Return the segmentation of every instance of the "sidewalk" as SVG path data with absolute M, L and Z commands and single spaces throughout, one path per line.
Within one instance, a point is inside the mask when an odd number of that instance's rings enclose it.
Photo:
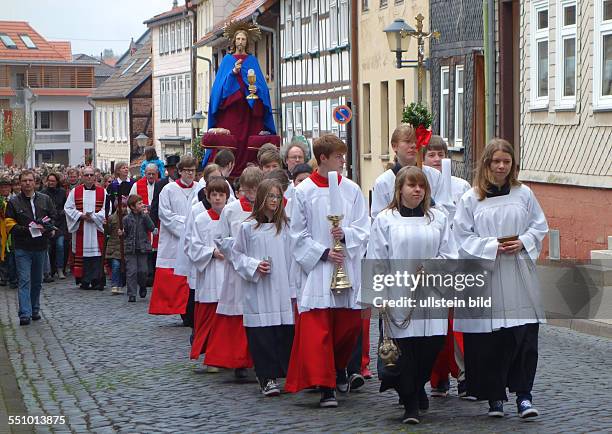
M 6 348 L 5 334 L 6 330 L 9 326 L 1 322 L 0 327 L 0 433 L 5 433 L 23 434 L 35 432 L 32 426 L 20 425 L 8 425 L 8 416 L 28 416 L 26 407 L 23 401 L 23 397 L 16 380 L 16 375 L 8 355 Z

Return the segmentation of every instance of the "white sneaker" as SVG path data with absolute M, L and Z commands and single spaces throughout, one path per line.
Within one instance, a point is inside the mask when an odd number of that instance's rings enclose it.
M 122 288 L 118 287 L 112 287 L 111 290 L 111 294 L 114 295 L 118 295 L 123 294 L 123 292 Z
M 59 279 L 65 279 L 66 277 L 63 271 L 63 270 L 59 269 L 61 270 L 58 270 L 57 274 Z
M 266 381 L 265 385 L 262 387 L 261 391 L 264 396 L 270 397 L 275 396 L 279 396 L 280 394 L 280 388 L 276 381 L 272 379 Z

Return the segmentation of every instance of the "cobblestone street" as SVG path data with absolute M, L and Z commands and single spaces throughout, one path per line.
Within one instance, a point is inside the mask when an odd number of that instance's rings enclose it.
M 284 394 L 279 398 L 265 398 L 260 394 L 252 371 L 247 382 L 238 382 L 230 371 L 213 374 L 201 373 L 201 361 L 195 362 L 188 359 L 189 328 L 181 327 L 179 317 L 154 317 L 147 314 L 148 298 L 129 305 L 123 296 L 111 296 L 108 290 L 102 292 L 77 290 L 69 280 L 45 286 L 42 299 L 42 320 L 25 327 L 18 325 L 16 290 L 0 288 L 0 319 L 4 341 L 29 415 L 65 415 L 66 425 L 36 426 L 36 432 L 240 432 L 298 431 L 309 432 L 383 432 L 407 430 L 400 422 L 403 412 L 394 393 L 378 394 L 378 380 L 372 379 L 358 392 L 339 396 L 339 408 L 319 410 L 317 393 Z M 543 326 L 540 333 L 540 358 L 533 400 L 543 416 L 528 423 L 518 418 L 513 396 L 506 406 L 506 418 L 494 421 L 486 416 L 486 403 L 458 400 L 455 388 L 449 398 L 431 398 L 431 407 L 415 430 L 430 432 L 609 432 L 612 428 L 612 412 L 609 396 L 611 340 L 582 334 L 563 328 Z M 1 420 L 0 433 L 8 428 L 7 420 Z

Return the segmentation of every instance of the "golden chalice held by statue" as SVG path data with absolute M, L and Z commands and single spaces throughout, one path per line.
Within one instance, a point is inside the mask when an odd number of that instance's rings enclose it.
M 247 75 L 247 79 L 249 84 L 248 89 L 250 93 L 246 98 L 246 99 L 251 100 L 255 100 L 260 98 L 256 95 L 257 88 L 255 84 L 256 80 L 256 77 L 255 72 L 253 69 L 249 69 Z

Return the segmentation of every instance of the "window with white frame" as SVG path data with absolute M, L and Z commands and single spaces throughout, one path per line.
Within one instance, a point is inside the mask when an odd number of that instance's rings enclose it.
M 292 10 L 292 4 L 291 0 L 285 0 L 285 19 L 286 17 L 285 26 L 285 52 L 284 50 L 285 57 L 291 57 L 293 50 L 292 40 L 293 38 L 293 28 L 292 23 L 293 25 Z
M 319 48 L 319 14 L 317 5 L 317 1 L 313 0 L 312 3 L 311 15 L 310 28 L 310 52 L 317 52 Z
M 102 140 L 106 141 L 108 136 L 107 129 L 107 109 L 108 108 L 104 107 L 101 118 L 102 126 L 101 130 L 102 136 Z
M 612 0 L 595 0 L 594 29 L 594 37 L 593 88 L 593 105 L 595 109 L 612 109 Z
M 165 109 L 166 105 L 165 102 L 166 96 L 165 77 L 164 79 L 163 77 L 159 79 L 160 93 L 160 105 L 159 109 L 160 113 L 160 120 L 162 121 L 166 120 L 166 114 Z
M 337 0 L 329 0 L 329 7 L 330 13 L 329 11 L 330 29 L 330 47 L 337 47 L 338 43 L 338 13 Z
M 287 138 L 290 142 L 293 136 L 293 110 L 290 104 L 287 108 L 286 124 Z
M 123 121 L 122 108 L 120 107 L 116 107 L 115 109 L 117 120 L 117 129 L 116 140 L 117 142 L 122 141 L 123 137 Z
M 454 126 L 454 145 L 461 148 L 463 140 L 464 118 L 464 69 L 463 65 L 457 65 L 455 68 L 455 95 Z
M 349 40 L 349 15 L 348 0 L 340 0 L 339 11 L 339 29 L 340 37 L 339 37 L 341 45 L 347 45 Z
M 177 52 L 182 50 L 184 38 L 182 30 L 182 23 L 181 21 L 177 21 L 175 25 L 176 39 L 176 48 Z
M 293 0 L 294 7 L 294 11 L 293 38 L 293 55 L 297 56 L 301 54 L 302 31 L 301 18 L 301 0 Z
M 315 138 L 319 137 L 320 133 L 320 111 L 319 102 L 313 102 L 312 109 L 312 137 Z
M 531 50 L 530 54 L 531 58 L 531 109 L 545 108 L 548 104 L 548 79 L 549 73 L 548 50 L 549 34 L 548 15 L 548 0 L 542 0 L 532 2 L 531 21 Z
M 298 105 L 296 105 L 295 110 L 295 131 L 297 135 L 302 135 L 303 133 L 303 125 L 302 112 L 302 108 L 301 103 Z
M 556 106 L 561 107 L 571 108 L 575 107 L 576 95 L 576 47 L 577 43 L 576 36 L 577 5 L 575 0 L 563 0 L 558 3 L 556 32 L 556 63 L 558 67 L 555 86 L 556 92 Z
M 122 111 L 123 119 L 123 124 L 124 128 L 122 136 L 123 141 L 126 142 L 128 141 L 129 130 L 129 126 L 128 111 L 127 107 L 123 107 L 123 113 Z
M 97 137 L 100 141 L 102 138 L 102 112 L 100 108 L 96 108 L 96 123 Z
M 163 26 L 160 26 L 158 32 L 158 46 L 159 50 L 158 51 L 160 55 L 164 54 L 165 53 L 164 49 L 164 45 L 163 30 L 164 30 Z
M 185 103 L 184 99 L 185 93 L 185 88 L 184 77 L 179 75 L 178 80 L 178 118 L 184 121 L 185 117 Z
M 340 131 L 339 128 L 339 124 L 336 122 L 331 122 L 331 131 L 333 135 L 339 136 Z M 336 99 L 331 101 L 331 111 L 329 112 L 333 113 L 336 107 L 340 104 L 338 99 Z
M 110 112 L 110 124 L 109 141 L 114 141 L 117 136 L 117 130 L 116 132 L 117 124 L 116 126 L 117 120 L 117 115 L 115 107 L 111 107 Z
M 185 103 L 185 121 L 190 121 L 190 119 L 193 113 L 192 112 L 191 89 L 191 80 L 190 75 L 187 74 L 185 77 L 185 95 L 184 99 Z
M 175 36 L 175 27 L 174 23 L 171 23 L 170 26 L 169 30 L 170 36 L 170 52 L 173 53 L 176 51 Z
M 440 118 L 440 136 L 445 140 L 443 141 L 448 142 L 449 132 L 449 116 L 450 94 L 450 70 L 449 66 L 442 66 L 440 71 L 441 87 L 440 110 L 439 114 Z

